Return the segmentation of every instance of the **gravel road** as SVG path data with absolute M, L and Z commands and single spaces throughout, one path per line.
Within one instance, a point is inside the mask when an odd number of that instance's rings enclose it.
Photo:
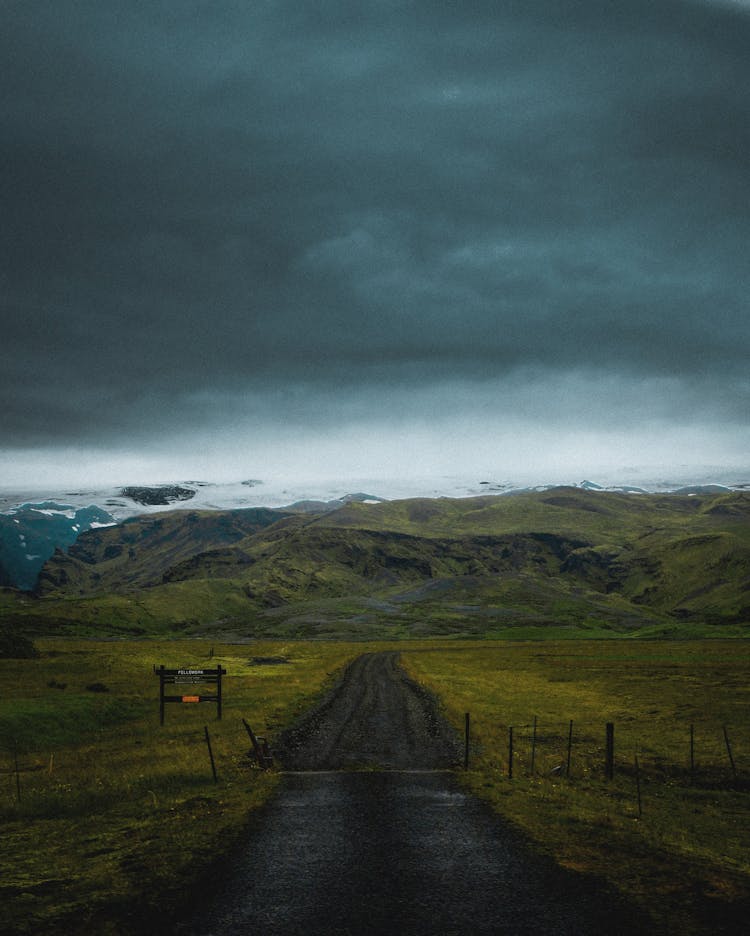
M 259 932 L 269 936 L 455 936 L 554 934 L 558 936 L 620 936 L 650 930 L 632 912 L 579 876 L 565 872 L 530 850 L 521 838 L 479 800 L 461 790 L 456 775 L 444 768 L 455 763 L 459 746 L 428 695 L 413 684 L 398 667 L 396 654 L 368 654 L 354 661 L 336 691 L 282 740 L 283 764 L 300 772 L 287 772 L 275 797 L 254 816 L 245 845 L 227 861 L 223 883 L 205 913 L 178 931 L 186 936 L 237 936 Z M 376 769 L 340 770 L 357 766 Z
M 275 747 L 275 755 L 287 770 L 301 770 L 369 768 L 388 769 L 437 769 L 455 767 L 460 757 L 459 746 L 453 730 L 440 715 L 434 700 L 424 689 L 410 679 L 398 664 L 398 652 L 367 653 L 357 658 L 347 669 L 340 683 L 321 704 L 311 711 L 293 728 L 282 736 Z

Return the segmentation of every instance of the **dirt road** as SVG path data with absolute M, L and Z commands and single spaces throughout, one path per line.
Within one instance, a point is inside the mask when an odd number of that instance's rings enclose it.
M 614 899 L 530 851 L 523 841 L 480 801 L 461 790 L 455 774 L 443 769 L 455 761 L 458 749 L 455 737 L 439 716 L 434 702 L 399 670 L 394 653 L 363 656 L 352 665 L 336 691 L 283 740 L 283 763 L 300 771 L 287 773 L 277 795 L 254 817 L 245 846 L 225 864 L 226 879 L 206 912 L 178 931 L 191 936 L 238 936 L 257 932 L 269 936 L 521 936 L 553 933 L 557 936 L 622 936 L 650 929 Z M 339 770 L 356 765 L 383 769 Z
M 422 687 L 410 680 L 398 663 L 398 654 L 393 652 L 363 654 L 350 665 L 336 689 L 292 730 L 283 735 L 276 746 L 276 756 L 287 770 L 346 769 L 376 767 L 380 769 L 435 769 L 455 767 L 459 759 L 459 747 L 454 732 L 439 714 L 435 701 Z

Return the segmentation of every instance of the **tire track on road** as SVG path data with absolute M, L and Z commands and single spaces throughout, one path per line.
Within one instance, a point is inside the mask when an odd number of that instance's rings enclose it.
M 422 688 L 412 681 L 398 664 L 398 652 L 365 653 L 350 664 L 339 683 L 319 705 L 304 716 L 299 723 L 281 736 L 275 747 L 276 756 L 286 769 L 305 770 L 367 768 L 390 769 L 447 769 L 460 762 L 459 745 L 453 730 L 440 714 L 436 701 Z
M 655 930 L 615 896 L 531 850 L 525 840 L 482 802 L 461 789 L 457 777 L 445 769 L 458 761 L 456 735 L 440 714 L 434 699 L 405 675 L 395 653 L 365 654 L 352 663 L 329 696 L 280 738 L 279 755 L 287 770 L 276 796 L 252 817 L 245 845 L 227 862 L 225 879 L 204 913 L 173 930 L 180 936 L 241 936 L 259 931 L 266 936 L 563 936 L 623 936 Z

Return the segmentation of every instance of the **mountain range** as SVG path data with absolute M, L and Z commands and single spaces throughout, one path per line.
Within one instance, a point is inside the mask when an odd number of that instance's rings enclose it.
M 7 508 L 5 513 L 0 512 L 0 586 L 15 587 L 27 591 L 34 590 L 43 565 L 57 549 L 66 549 L 72 545 L 80 534 L 94 528 L 114 525 L 133 516 L 143 515 L 144 511 L 161 512 L 168 506 L 184 506 L 195 497 L 196 489 L 179 485 L 160 485 L 156 486 L 132 486 L 121 489 L 118 497 L 107 493 L 101 498 L 107 509 L 94 505 L 74 506 L 75 496 L 69 494 L 64 504 L 50 499 L 37 503 L 24 503 Z M 302 500 L 290 506 L 295 512 L 318 512 L 335 509 L 353 499 L 377 501 L 381 499 L 363 494 L 350 494 L 330 501 Z M 237 498 L 230 495 L 227 499 L 230 503 Z M 220 511 L 213 503 L 209 509 Z M 245 482 L 252 485 L 260 482 Z
M 646 494 L 603 491 L 591 485 L 464 498 L 413 498 L 382 502 L 362 493 L 340 503 L 222 511 L 172 510 L 132 517 L 119 524 L 85 531 L 66 551 L 58 549 L 43 566 L 34 596 L 2 591 L 5 619 L 36 630 L 71 629 L 96 634 L 219 634 L 234 637 L 508 636 L 554 627 L 593 634 L 691 634 L 702 628 L 725 634 L 741 633 L 750 621 L 750 492 L 736 491 Z
M 232 483 L 194 481 L 61 492 L 0 491 L 0 585 L 33 590 L 43 564 L 57 548 L 67 549 L 81 533 L 93 526 L 113 524 L 135 516 L 163 512 L 166 507 L 184 510 L 233 510 L 265 507 L 300 512 L 317 513 L 333 510 L 352 500 L 372 502 L 421 496 L 461 498 L 486 494 L 513 494 L 525 491 L 544 491 L 556 485 L 550 483 L 536 484 L 451 477 L 441 477 L 421 480 L 382 480 L 363 483 L 363 490 L 378 490 L 378 495 L 348 492 L 352 490 L 344 481 L 294 482 L 281 480 L 269 481 L 253 479 Z M 702 477 L 677 475 L 670 479 L 641 477 L 638 485 L 619 479 L 601 483 L 585 480 L 574 485 L 584 490 L 603 490 L 633 493 L 714 493 L 750 489 L 750 483 L 741 481 L 735 476 L 713 469 Z M 717 484 L 716 477 L 727 483 Z

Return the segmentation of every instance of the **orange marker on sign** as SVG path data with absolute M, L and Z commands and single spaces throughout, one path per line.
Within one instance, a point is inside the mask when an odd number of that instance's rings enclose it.
M 182 696 L 182 703 L 196 703 L 200 701 L 200 696 Z

